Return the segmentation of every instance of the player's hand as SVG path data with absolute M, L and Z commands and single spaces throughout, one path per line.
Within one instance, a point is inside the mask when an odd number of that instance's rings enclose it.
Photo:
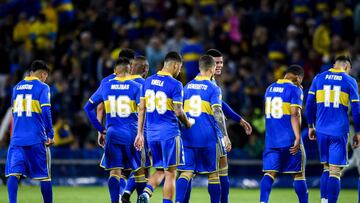
M 252 127 L 246 120 L 242 119 L 241 118 L 240 124 L 244 129 L 247 135 L 251 135 L 252 131 Z
M 297 154 L 300 148 L 300 140 L 296 139 L 293 146 L 292 147 L 291 146 L 289 150 L 292 155 L 293 155 Z
M 104 148 L 106 140 L 106 133 L 102 133 L 98 132 L 98 145 L 103 148 Z
M 308 136 L 310 140 L 316 140 L 316 135 L 315 128 L 309 128 L 308 131 Z
M 352 147 L 355 148 L 356 148 L 360 147 L 360 133 L 357 133 L 353 138 L 353 143 Z
M 143 149 L 144 145 L 144 139 L 143 135 L 140 135 L 138 134 L 135 139 L 134 146 L 138 151 L 141 151 Z
M 230 140 L 228 136 L 224 136 L 224 140 L 223 138 L 225 147 L 226 152 L 227 152 L 231 151 L 232 147 L 231 141 Z
M 47 147 L 51 146 L 55 143 L 54 139 L 48 138 L 48 139 L 45 143 L 45 144 Z
M 191 118 L 188 118 L 188 122 L 186 126 L 186 128 L 191 128 L 195 123 L 195 119 Z

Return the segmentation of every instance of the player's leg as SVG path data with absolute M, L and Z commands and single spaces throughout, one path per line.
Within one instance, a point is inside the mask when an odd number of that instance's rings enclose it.
M 184 203 L 189 203 L 191 195 L 192 187 L 192 181 L 195 175 L 194 175 L 189 181 L 185 196 L 184 201 Z
M 230 184 L 228 174 L 228 165 L 227 156 L 223 142 L 220 138 L 218 142 L 219 156 L 219 173 L 221 188 L 221 203 L 227 203 L 228 201 L 229 192 L 230 188 Z
M 327 184 L 329 176 L 329 167 L 328 163 L 329 159 L 329 139 L 327 135 L 319 133 L 317 133 L 317 141 L 319 150 L 320 158 L 320 162 L 322 163 L 323 167 L 323 172 L 320 178 L 320 189 L 321 203 L 327 203 L 328 197 L 327 188 Z
M 280 170 L 281 162 L 280 152 L 279 149 L 265 149 L 263 155 L 263 167 L 264 175 L 260 184 L 260 202 L 263 203 L 267 203 L 269 200 L 270 195 L 272 187 L 273 184 L 277 174 Z
M 42 194 L 44 203 L 52 203 L 53 195 L 52 188 L 52 184 L 51 179 L 43 179 L 45 180 L 41 180 L 40 183 L 41 192 Z
M 17 196 L 18 186 L 21 175 L 25 175 L 26 168 L 25 166 L 25 162 L 23 154 L 23 150 L 19 147 L 10 145 L 8 151 L 5 170 L 7 179 L 8 196 L 9 200 L 10 203 L 16 203 L 17 201 Z
M 187 190 L 189 186 L 190 181 L 193 175 L 194 174 L 190 171 L 185 171 L 181 172 L 176 182 L 176 203 L 182 203 L 185 201 Z
M 135 189 L 136 188 L 135 183 L 135 179 L 134 174 L 135 173 L 131 172 L 130 176 L 127 181 L 125 188 L 125 190 L 122 196 L 122 200 L 121 198 L 122 203 L 126 203 L 130 201 L 130 197 L 132 193 Z
M 138 195 L 142 194 L 143 191 L 146 186 L 147 182 L 144 172 L 144 169 L 142 168 L 138 170 L 134 173 L 135 185 L 135 187 Z
M 121 173 L 121 169 L 115 169 L 110 171 L 110 175 L 108 181 L 108 187 L 110 195 L 111 201 L 112 203 L 119 202 L 120 192 L 120 179 L 122 178 Z
M 170 167 L 166 170 L 165 171 L 165 180 L 163 188 L 163 203 L 172 203 L 172 200 L 175 193 L 176 175 L 176 166 L 172 167 Z
M 296 193 L 298 197 L 299 203 L 308 203 L 308 190 L 306 182 L 305 175 L 304 173 L 297 173 L 299 174 L 294 174 L 294 181 L 293 186 Z
M 346 166 L 347 162 L 347 135 L 343 136 L 331 136 L 330 138 L 329 153 L 329 177 L 327 185 L 328 199 L 328 203 L 336 203 L 340 192 L 341 184 L 340 186 L 341 175 L 341 171 L 344 166 Z
M 220 180 L 218 172 L 215 172 L 208 174 L 208 192 L 210 196 L 211 203 L 216 203 L 220 202 L 221 192 Z

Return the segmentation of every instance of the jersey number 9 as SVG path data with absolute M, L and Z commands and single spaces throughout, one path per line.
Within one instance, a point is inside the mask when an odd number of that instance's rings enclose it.
M 118 96 L 116 99 L 116 96 L 108 96 L 109 103 L 110 109 L 110 117 L 114 117 L 118 116 L 122 118 L 127 117 L 131 114 L 130 99 L 128 96 Z
M 32 95 L 30 94 L 26 94 L 25 97 L 25 106 L 24 103 L 24 95 L 22 94 L 18 94 L 16 97 L 14 105 L 14 107 L 13 111 L 18 114 L 16 115 L 19 117 L 23 116 L 22 115 L 22 112 L 26 111 L 26 117 L 31 117 L 32 115 Z
M 189 114 L 193 117 L 199 117 L 201 115 L 202 111 L 202 101 L 200 95 L 194 95 L 190 97 L 189 102 Z
M 283 114 L 283 108 L 282 110 L 283 105 L 283 101 L 281 97 L 276 97 L 272 98 L 270 97 L 266 97 L 266 108 L 265 112 L 266 114 L 266 118 L 273 118 L 278 119 L 282 118 Z
M 154 112 L 155 110 L 155 108 L 159 115 L 160 114 L 164 114 L 167 110 L 167 96 L 164 92 L 160 91 L 157 91 L 155 94 L 154 90 L 146 90 L 145 94 L 146 108 L 147 112 Z

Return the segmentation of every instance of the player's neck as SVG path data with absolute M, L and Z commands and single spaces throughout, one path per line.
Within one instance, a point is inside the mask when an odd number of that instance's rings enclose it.
M 164 72 L 170 74 L 172 77 L 174 75 L 172 70 L 169 70 L 171 69 L 167 67 L 163 67 L 161 71 L 162 72 Z
M 117 73 L 116 76 L 117 77 L 121 78 L 124 77 L 128 76 L 129 75 L 125 72 L 121 73 Z
M 213 76 L 211 73 L 203 72 L 201 72 L 199 76 L 203 77 L 210 78 Z

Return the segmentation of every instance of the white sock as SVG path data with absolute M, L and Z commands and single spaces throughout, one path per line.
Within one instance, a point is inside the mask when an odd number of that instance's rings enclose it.
M 328 203 L 328 200 L 324 198 L 322 198 L 321 201 L 321 203 Z

